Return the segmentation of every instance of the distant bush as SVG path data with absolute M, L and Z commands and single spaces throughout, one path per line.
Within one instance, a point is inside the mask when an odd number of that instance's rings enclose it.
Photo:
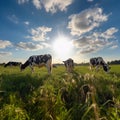
M 115 65 L 116 64 L 120 64 L 120 60 L 113 60 L 115 61 L 108 62 L 108 64 Z

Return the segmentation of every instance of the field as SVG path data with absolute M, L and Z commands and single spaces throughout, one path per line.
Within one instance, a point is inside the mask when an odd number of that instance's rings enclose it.
M 5 68 L 0 65 L 0 120 L 120 120 L 120 65 L 111 65 L 111 69 L 109 73 L 105 73 L 105 72 L 101 70 L 98 72 L 88 70 L 88 66 L 75 66 L 73 73 L 67 73 L 64 66 L 58 66 L 57 68 L 53 68 L 51 75 L 48 75 L 46 68 L 35 68 L 35 72 L 31 73 L 30 69 L 28 68 L 21 72 L 19 67 L 9 67 Z

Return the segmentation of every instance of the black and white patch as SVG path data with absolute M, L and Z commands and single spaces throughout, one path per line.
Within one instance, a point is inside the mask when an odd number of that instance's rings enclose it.
M 23 63 L 19 62 L 10 61 L 4 65 L 4 67 L 11 66 L 18 66 Z
M 43 55 L 36 55 L 30 56 L 28 60 L 23 64 L 21 66 L 21 70 L 25 69 L 27 66 L 31 66 L 30 67 L 32 70 L 33 72 L 33 67 L 36 66 L 41 66 L 45 65 L 47 67 L 48 71 L 48 73 L 51 73 L 52 65 L 52 56 L 50 54 L 47 54 Z
M 94 67 L 98 70 L 99 67 L 102 66 L 104 71 L 107 72 L 109 71 L 110 67 L 109 67 L 107 63 L 106 65 L 106 63 L 103 59 L 102 57 L 97 57 L 95 58 L 91 58 L 90 61 L 90 69 L 92 69 Z

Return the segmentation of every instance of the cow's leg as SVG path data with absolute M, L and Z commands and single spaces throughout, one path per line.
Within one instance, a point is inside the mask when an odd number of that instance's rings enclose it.
M 49 74 L 51 74 L 52 68 L 52 60 L 51 59 L 47 61 L 46 66 Z
M 70 72 L 72 72 L 72 66 L 70 66 Z
M 66 66 L 67 72 L 70 72 L 70 68 L 68 64 Z
M 68 67 L 67 66 L 68 70 L 66 71 L 70 72 L 70 68 Z
M 71 72 L 71 64 L 69 67 L 69 72 Z
M 32 65 L 30 65 L 31 71 L 33 74 L 34 70 L 34 69 Z
M 73 66 L 71 64 L 70 66 L 70 72 L 74 71 L 73 70 Z
M 95 68 L 96 71 L 99 71 L 100 67 L 98 64 Z
M 89 70 L 92 71 L 93 70 L 93 66 L 91 65 L 89 65 Z
M 91 64 L 89 64 L 89 70 L 92 71 L 93 69 L 93 65 Z

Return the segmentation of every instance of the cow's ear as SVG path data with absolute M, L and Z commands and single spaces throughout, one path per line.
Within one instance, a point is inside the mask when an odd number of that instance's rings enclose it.
M 62 62 L 65 63 L 65 61 Z

